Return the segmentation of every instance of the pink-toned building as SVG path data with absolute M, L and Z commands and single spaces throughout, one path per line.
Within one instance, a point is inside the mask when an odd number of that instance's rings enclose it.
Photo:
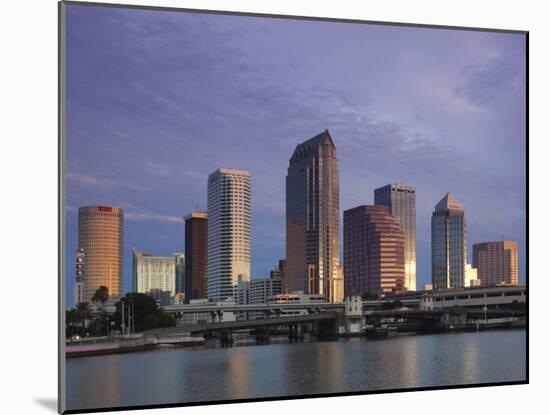
M 519 284 L 517 241 L 497 241 L 495 242 L 486 242 L 473 245 L 473 267 L 477 268 L 478 277 L 481 285 L 486 286 L 495 285 L 499 283 Z
M 344 211 L 344 276 L 346 296 L 353 295 L 359 295 L 369 292 L 373 294 L 402 291 L 405 289 L 405 236 L 399 225 L 386 206 L 370 205 L 364 205 Z
M 79 208 L 78 217 L 78 249 L 82 256 L 82 275 L 83 289 L 82 300 L 89 302 L 99 286 L 106 286 L 109 290 L 110 297 L 118 298 L 123 295 L 123 209 L 107 206 L 90 206 Z

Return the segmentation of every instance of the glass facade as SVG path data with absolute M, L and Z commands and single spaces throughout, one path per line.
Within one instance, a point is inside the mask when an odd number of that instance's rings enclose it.
M 339 172 L 335 146 L 329 133 L 326 129 L 324 132 L 297 146 L 289 162 L 286 180 L 286 265 L 284 280 L 285 291 L 302 291 L 306 293 L 324 295 L 328 302 L 343 302 L 343 278 L 339 254 Z
M 432 283 L 434 289 L 440 289 L 464 287 L 465 277 L 465 267 L 467 260 L 467 249 L 466 222 L 462 205 L 448 192 L 443 199 L 437 204 L 432 215 L 431 226 L 432 264 Z
M 399 225 L 387 206 L 360 206 L 344 211 L 344 276 L 346 296 L 355 295 L 361 295 L 365 293 L 377 294 L 400 291 L 404 291 L 405 271 L 405 237 Z
M 412 291 L 416 291 L 416 191 L 414 187 L 399 183 L 393 183 L 374 190 L 374 195 L 375 201 L 375 205 L 387 206 L 399 225 L 404 234 L 405 240 L 405 289 Z

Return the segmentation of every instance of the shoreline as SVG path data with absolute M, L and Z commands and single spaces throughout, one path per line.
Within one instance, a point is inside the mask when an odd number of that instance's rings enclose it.
M 208 342 L 203 338 L 194 338 L 183 341 L 160 341 L 145 343 L 143 339 L 128 342 L 126 338 L 119 341 L 102 342 L 85 345 L 67 345 L 67 349 L 71 346 L 72 350 L 66 350 L 65 357 L 69 359 L 84 357 L 119 354 L 182 348 L 190 348 L 201 347 L 201 349 L 216 348 L 219 347 L 208 347 Z M 482 328 L 478 330 L 471 327 L 460 327 L 432 332 L 392 332 L 381 335 L 367 335 L 366 333 L 347 335 L 340 335 L 333 338 L 320 338 L 313 337 L 306 341 L 311 342 L 333 341 L 341 339 L 351 339 L 364 338 L 369 341 L 390 339 L 400 337 L 445 334 L 472 332 L 479 332 L 501 330 L 505 331 L 510 330 L 525 330 L 527 325 L 508 325 L 506 326 L 491 326 Z M 250 347 L 259 346 L 267 344 L 274 344 L 285 343 L 292 344 L 292 341 L 279 341 L 260 344 L 255 344 L 251 337 L 249 342 L 244 342 L 240 345 L 235 344 L 235 347 Z

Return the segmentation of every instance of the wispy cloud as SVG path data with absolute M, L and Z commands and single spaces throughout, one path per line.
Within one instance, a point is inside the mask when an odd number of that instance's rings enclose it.
M 132 190 L 141 191 L 147 190 L 142 186 L 136 183 L 123 182 L 121 181 L 105 178 L 101 178 L 90 175 L 72 171 L 68 171 L 66 174 L 66 178 L 68 183 L 77 185 L 82 187 L 80 188 L 85 188 L 90 186 L 100 188 L 124 188 Z
M 108 204 L 125 208 L 125 245 L 166 253 L 183 245 L 182 216 L 196 209 L 206 209 L 207 175 L 219 166 L 234 166 L 252 172 L 253 241 L 252 274 L 263 276 L 284 253 L 285 178 L 288 160 L 296 144 L 328 128 L 335 139 L 340 169 L 341 210 L 373 201 L 373 188 L 398 180 L 417 186 L 419 275 L 429 280 L 429 217 L 434 205 L 446 191 L 454 191 L 467 208 L 470 242 L 498 237 L 505 228 L 519 240 L 525 219 L 524 206 L 525 110 L 519 94 L 525 85 L 524 48 L 521 36 L 482 32 L 464 32 L 222 16 L 106 8 L 69 6 L 68 67 L 68 202 L 70 206 Z M 77 232 L 73 214 L 67 232 L 74 240 Z M 126 280 L 132 264 L 125 262 Z M 486 219 L 486 212 L 499 212 Z
M 476 106 L 484 106 L 506 93 L 509 93 L 523 87 L 525 82 L 524 75 L 525 71 L 524 60 L 524 56 L 516 51 L 511 51 L 507 49 L 488 52 L 478 58 L 473 62 L 464 67 L 461 72 L 457 84 L 453 89 L 455 96 L 465 99 L 470 103 Z
M 162 222 L 179 223 L 183 223 L 182 217 L 161 215 L 148 212 L 125 212 L 124 216 L 126 220 L 137 221 L 151 222 L 155 222 L 159 221 Z

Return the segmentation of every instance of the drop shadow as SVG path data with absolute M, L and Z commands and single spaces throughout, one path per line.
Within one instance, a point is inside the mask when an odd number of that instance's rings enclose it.
M 35 398 L 34 401 L 38 404 L 47 409 L 55 413 L 57 413 L 58 408 L 57 405 L 57 399 L 53 398 Z

